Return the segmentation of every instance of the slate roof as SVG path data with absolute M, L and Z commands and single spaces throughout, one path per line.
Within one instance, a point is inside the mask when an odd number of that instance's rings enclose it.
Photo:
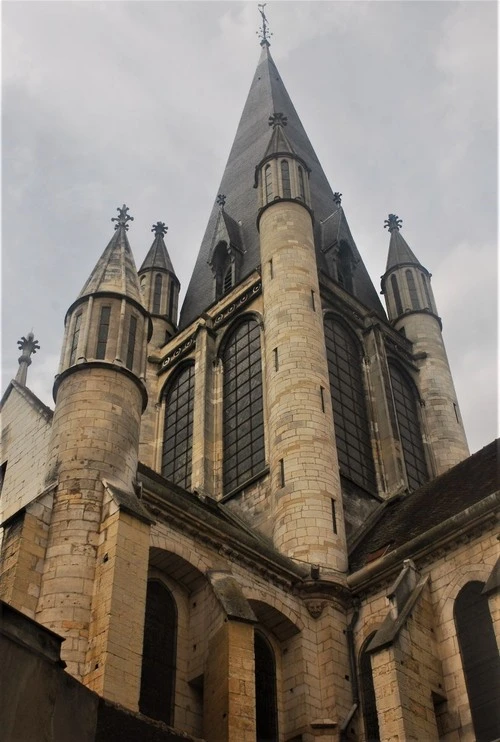
M 380 556 L 387 554 L 427 531 L 498 491 L 500 486 L 499 454 L 499 438 L 448 471 L 411 493 L 392 498 L 381 505 L 377 515 L 373 515 L 368 530 L 357 543 L 350 555 L 350 570 L 354 571 Z
M 137 270 L 125 228 L 120 226 L 116 231 L 99 259 L 81 291 L 78 298 L 92 294 L 109 291 L 119 293 L 132 299 L 141 304 L 142 300 Z
M 420 263 L 403 237 L 397 229 L 394 229 L 391 233 L 386 272 L 399 265 L 412 264 L 422 268 Z
M 226 196 L 225 208 L 240 225 L 242 239 L 245 250 L 239 275 L 246 276 L 260 265 L 259 237 L 256 224 L 258 208 L 258 195 L 254 185 L 255 168 L 263 158 L 270 142 L 269 116 L 273 113 L 282 113 L 287 117 L 286 136 L 296 153 L 311 169 L 310 182 L 311 200 L 316 222 L 315 237 L 319 267 L 326 268 L 322 250 L 320 222 L 336 210 L 332 190 L 282 81 L 268 48 L 264 45 L 221 182 L 217 192 Z M 218 205 L 214 203 L 180 315 L 180 328 L 184 328 L 205 310 L 213 299 L 213 274 L 208 262 L 219 210 Z M 362 262 L 353 240 L 352 250 L 356 261 L 360 260 L 355 273 L 355 293 L 364 304 L 385 319 L 385 313 L 377 293 Z
M 163 236 L 159 233 L 155 238 L 139 270 L 139 274 L 144 271 L 157 268 L 168 271 L 170 273 L 174 276 L 176 276 Z

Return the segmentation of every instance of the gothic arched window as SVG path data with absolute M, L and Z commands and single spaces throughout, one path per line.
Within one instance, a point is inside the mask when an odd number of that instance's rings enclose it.
M 396 313 L 399 315 L 403 314 L 403 310 L 399 287 L 396 275 L 393 274 L 391 277 L 391 284 L 395 302 L 396 306 Z
M 223 294 L 229 292 L 233 285 L 233 267 L 230 263 L 227 268 L 223 277 Z
M 431 298 L 429 289 L 428 280 L 424 274 L 425 273 L 420 273 L 422 285 L 423 285 L 425 295 L 427 303 L 428 308 L 432 311 L 433 311 L 433 306 Z
M 82 314 L 81 310 L 75 317 L 70 353 L 69 365 L 73 365 L 75 363 L 80 331 L 81 326 Z
M 425 457 L 417 405 L 417 392 L 411 380 L 394 364 L 390 362 L 389 367 L 395 411 L 409 487 L 412 491 L 428 480 L 428 472 Z
M 211 261 L 213 270 L 215 277 L 215 298 L 219 299 L 232 288 L 235 282 L 235 266 L 231 259 L 227 244 L 224 240 L 217 244 Z
M 161 314 L 161 304 L 163 281 L 163 276 L 160 274 L 156 274 L 154 284 L 153 300 L 152 311 L 153 314 Z
M 261 356 L 260 329 L 258 322 L 252 317 L 241 322 L 232 331 L 226 343 L 222 354 L 223 370 L 223 476 L 224 492 L 228 493 L 263 470 L 265 463 Z
M 136 334 L 137 328 L 137 320 L 136 316 L 132 315 L 130 316 L 127 346 L 126 366 L 128 369 L 132 369 L 133 365 L 135 349 Z
M 380 735 L 377 712 L 375 691 L 371 663 L 371 655 L 365 651 L 376 632 L 372 632 L 365 641 L 360 654 L 359 669 L 359 676 L 362 699 L 362 703 L 366 742 L 380 742 Z
M 500 718 L 498 712 L 498 700 L 500 696 L 500 660 L 487 596 L 482 594 L 484 583 L 477 581 L 471 581 L 462 588 L 456 599 L 454 607 L 454 617 L 473 725 L 477 740 L 488 742 L 498 739 Z
M 101 308 L 101 310 L 98 330 L 98 334 L 95 359 L 105 359 L 111 312 L 111 306 L 105 306 Z
M 303 170 L 301 166 L 298 166 L 298 177 L 299 197 L 300 199 L 305 200 L 305 190 L 304 177 Z
M 269 163 L 265 168 L 264 172 L 265 194 L 265 202 L 268 203 L 271 201 L 273 195 L 272 178 L 272 171 L 271 166 Z
M 164 428 L 162 458 L 162 474 L 165 478 L 186 489 L 190 489 L 191 485 L 194 392 L 194 365 L 190 364 L 180 369 L 167 386 L 164 394 L 165 406 Z
M 278 742 L 278 723 L 276 677 L 276 664 L 273 650 L 267 639 L 259 631 L 254 632 L 255 680 L 256 712 L 256 742 Z
M 177 608 L 172 594 L 162 582 L 153 579 L 148 581 L 146 603 L 139 711 L 149 717 L 173 725 L 173 720 L 176 662 Z
M 412 271 L 408 269 L 406 272 L 406 279 L 409 293 L 412 307 L 412 309 L 417 310 L 420 308 L 416 286 L 414 277 Z
M 330 317 L 326 317 L 324 325 L 327 356 L 337 450 L 341 474 L 346 476 L 372 491 L 376 489 L 376 480 L 374 467 L 369 424 L 362 374 L 362 359 L 358 341 L 344 325 Z
M 289 169 L 289 163 L 285 160 L 281 160 L 281 174 L 283 194 L 283 198 L 290 198 L 291 196 L 290 174 Z

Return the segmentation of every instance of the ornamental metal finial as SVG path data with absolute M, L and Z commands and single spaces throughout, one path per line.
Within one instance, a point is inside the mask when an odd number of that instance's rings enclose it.
M 117 211 L 119 212 L 119 216 L 111 219 L 111 221 L 118 222 L 115 226 L 115 230 L 122 226 L 128 231 L 129 225 L 126 223 L 129 221 L 133 221 L 135 218 L 127 214 L 129 208 L 124 204 L 121 208 L 117 206 Z
M 217 205 L 220 207 L 221 211 L 223 210 L 226 202 L 226 198 L 225 194 L 218 194 L 216 201 Z
M 333 200 L 336 205 L 338 206 L 342 205 L 341 204 L 342 193 L 338 192 L 334 192 L 333 196 Z
M 274 113 L 269 116 L 268 122 L 269 126 L 273 126 L 273 130 L 277 126 L 281 126 L 285 127 L 287 124 L 287 116 L 280 112 L 278 113 Z
M 260 42 L 261 46 L 270 46 L 269 38 L 273 35 L 269 30 L 268 22 L 264 12 L 264 10 L 266 3 L 258 4 L 258 8 L 262 18 L 262 25 L 256 33 L 261 40 Z
M 24 336 L 17 342 L 19 350 L 21 350 L 21 355 L 18 360 L 19 366 L 16 376 L 16 381 L 22 385 L 26 385 L 27 373 L 28 366 L 31 365 L 31 355 L 35 353 L 40 347 L 37 340 L 36 341 L 32 330 L 25 338 Z
M 155 233 L 155 236 L 160 236 L 164 237 L 168 230 L 168 228 L 164 222 L 158 221 L 157 223 L 153 225 L 151 231 Z
M 388 228 L 390 233 L 395 230 L 399 231 L 402 224 L 402 220 L 398 216 L 394 214 L 389 214 L 387 218 L 384 223 L 384 228 Z

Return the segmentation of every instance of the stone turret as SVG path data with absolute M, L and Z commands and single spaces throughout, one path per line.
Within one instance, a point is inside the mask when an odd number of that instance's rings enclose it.
M 177 327 L 177 316 L 180 285 L 176 275 L 165 244 L 164 237 L 168 229 L 163 222 L 158 221 L 152 228 L 155 238 L 139 270 L 140 288 L 143 302 L 150 313 L 153 321 L 153 335 L 151 341 L 153 347 L 161 347 L 175 334 Z
M 297 155 L 284 130 L 287 118 L 276 112 L 268 120 L 273 129 L 267 150 L 256 171 L 256 186 L 259 190 L 261 206 L 258 216 L 264 301 L 265 357 L 270 462 L 275 544 L 284 553 L 291 557 L 343 572 L 347 564 L 340 482 L 331 409 L 330 391 L 314 244 L 307 164 Z
M 36 619 L 66 638 L 62 652 L 69 670 L 75 677 L 85 680 L 89 633 L 95 579 L 105 483 L 117 487 L 134 499 L 134 484 L 136 476 L 141 415 L 148 401 L 143 380 L 147 341 L 150 329 L 150 317 L 141 302 L 138 276 L 127 236 L 128 209 L 124 206 L 119 212 L 114 234 L 77 299 L 68 310 L 60 370 L 54 385 L 55 408 L 49 454 L 48 478 L 58 477 L 40 597 Z
M 400 233 L 402 222 L 396 215 L 390 213 L 384 225 L 390 231 L 390 243 L 386 271 L 381 280 L 381 288 L 386 300 L 388 315 L 396 329 L 403 333 L 413 344 L 415 362 L 419 370 L 417 384 L 424 406 L 425 437 L 432 456 L 435 474 L 439 475 L 470 455 L 442 335 L 442 323 L 438 315 L 430 281 L 431 274 L 418 260 Z

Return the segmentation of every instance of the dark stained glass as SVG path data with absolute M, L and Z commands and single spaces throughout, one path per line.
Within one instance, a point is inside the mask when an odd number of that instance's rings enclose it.
M 190 489 L 191 485 L 192 459 L 192 441 L 194 397 L 194 364 L 182 368 L 175 376 L 167 387 L 165 394 L 165 416 L 162 459 L 162 474 L 165 478 L 186 489 Z
M 406 272 L 406 277 L 412 308 L 413 309 L 418 310 L 420 307 L 416 286 L 414 278 L 412 271 L 408 269 Z
M 359 676 L 362 698 L 363 715 L 365 727 L 365 738 L 366 742 L 380 742 L 380 736 L 377 712 L 375 691 L 374 686 L 370 655 L 365 651 L 375 632 L 373 632 L 365 641 L 360 655 L 359 672 Z
M 290 198 L 291 196 L 290 176 L 289 169 L 289 165 L 288 161 L 284 160 L 281 163 L 281 171 L 283 194 L 283 198 Z
M 389 367 L 394 404 L 409 487 L 412 491 L 428 480 L 428 474 L 417 407 L 417 394 L 412 382 L 396 365 L 390 363 Z
M 276 671 L 274 653 L 268 642 L 257 630 L 254 635 L 255 671 L 256 717 L 256 736 L 257 742 L 278 742 L 277 706 Z
M 362 361 L 358 343 L 349 331 L 339 322 L 327 317 L 325 321 L 325 338 L 338 458 L 341 474 L 349 478 L 372 491 L 376 489 L 376 481 L 369 426 L 362 375 Z
M 262 470 L 265 464 L 262 378 L 260 336 L 260 329 L 256 320 L 250 319 L 239 324 L 231 335 L 225 347 L 222 358 L 224 370 L 223 395 L 223 437 L 224 455 L 223 472 L 224 492 L 228 493 Z
M 137 320 L 135 316 L 131 314 L 130 318 L 128 338 L 127 350 L 126 367 L 131 370 L 133 366 L 135 347 L 136 334 L 137 326 Z
M 500 738 L 500 716 L 498 702 L 500 698 L 500 661 L 487 596 L 482 594 L 484 583 L 477 581 L 471 581 L 462 588 L 456 599 L 454 607 L 454 616 L 473 725 L 477 742 L 491 742 Z
M 104 359 L 106 354 L 106 350 L 109 328 L 111 309 L 110 307 L 102 307 L 101 310 L 96 351 L 96 359 Z
M 177 614 L 175 602 L 168 588 L 157 580 L 148 580 L 146 606 L 139 708 L 140 712 L 151 718 L 173 725 L 173 715 L 176 665 L 176 646 Z
M 160 274 L 156 274 L 154 284 L 153 301 L 152 312 L 155 314 L 160 314 L 161 310 L 162 287 L 163 285 L 163 276 Z
M 397 315 L 403 314 L 403 310 L 400 293 L 397 278 L 394 274 L 391 277 L 391 283 L 394 297 L 396 306 Z

